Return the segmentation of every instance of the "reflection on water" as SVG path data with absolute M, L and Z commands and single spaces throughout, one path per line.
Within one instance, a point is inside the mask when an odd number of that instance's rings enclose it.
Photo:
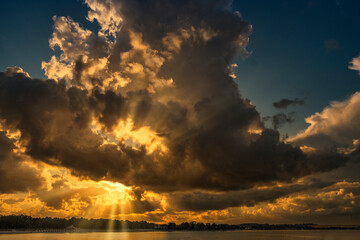
M 236 240 L 240 239 L 247 240 L 360 240 L 360 231 L 355 230 L 351 231 L 344 230 L 338 231 L 319 230 L 313 231 L 280 231 L 274 230 L 272 231 L 236 231 L 218 232 L 220 231 L 213 232 L 209 231 L 201 232 L 126 232 L 110 232 L 88 233 L 41 233 L 19 234 L 0 234 L 0 240 L 96 240 L 173 240 L 184 240 L 188 239 L 197 240 Z

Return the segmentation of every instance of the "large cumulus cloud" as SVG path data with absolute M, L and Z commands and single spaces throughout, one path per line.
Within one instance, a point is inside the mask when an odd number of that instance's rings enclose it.
M 314 152 L 308 156 L 299 148 L 280 141 L 279 131 L 265 128 L 254 105 L 240 94 L 231 69 L 233 58 L 238 54 L 247 55 L 246 47 L 251 31 L 251 25 L 243 20 L 239 14 L 230 11 L 230 1 L 133 1 L 105 1 L 87 0 L 90 9 L 88 19 L 99 23 L 101 30 L 97 33 L 84 29 L 70 18 L 54 17 L 54 33 L 50 41 L 50 47 L 61 49 L 61 54 L 41 64 L 49 80 L 33 79 L 18 68 L 10 68 L 0 74 L 0 116 L 6 128 L 19 130 L 21 134 L 20 140 L 25 149 L 25 153 L 37 160 L 71 169 L 73 174 L 98 179 L 106 179 L 155 191 L 172 191 L 194 189 L 229 190 L 246 189 L 262 184 L 273 184 L 277 182 L 289 182 L 312 173 L 327 171 L 342 165 L 346 160 L 343 154 L 332 152 Z M 141 137 L 129 137 L 138 133 Z

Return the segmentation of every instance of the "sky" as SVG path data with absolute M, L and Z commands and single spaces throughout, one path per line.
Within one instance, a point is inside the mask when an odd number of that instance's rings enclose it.
M 198 0 L 194 1 L 106 0 L 27 1 L 15 0 L 1 2 L 0 17 L 0 214 L 25 214 L 33 216 L 107 218 L 179 223 L 189 221 L 239 223 L 250 222 L 284 223 L 360 224 L 360 181 L 359 177 L 360 115 L 360 34 L 357 30 L 360 22 L 360 3 L 356 1 L 260 1 Z

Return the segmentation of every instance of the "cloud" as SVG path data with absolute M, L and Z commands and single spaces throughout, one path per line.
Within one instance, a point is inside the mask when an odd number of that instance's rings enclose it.
M 360 220 L 359 207 L 358 201 L 359 197 L 359 182 L 348 182 L 344 181 L 329 185 L 323 188 L 315 188 L 308 191 L 304 191 L 296 192 L 287 196 L 279 198 L 273 201 L 265 202 L 253 206 L 245 207 L 230 208 L 226 210 L 211 211 L 200 213 L 195 212 L 198 219 L 207 219 L 207 221 L 222 221 L 234 223 L 255 222 L 270 223 L 268 222 L 281 224 L 286 223 L 308 223 L 337 225 L 345 225 L 343 224 L 353 225 Z
M 360 210 L 358 202 L 360 197 L 359 193 L 359 182 L 350 182 L 342 181 L 344 182 L 339 182 L 318 191 L 305 192 L 301 194 L 296 194 L 287 198 L 279 199 L 273 206 L 273 215 L 277 214 L 288 221 L 297 222 L 301 219 L 308 222 L 310 221 L 315 223 L 330 224 L 353 224 L 359 221 L 360 217 Z M 287 211 L 290 207 L 293 211 Z M 278 204 L 278 208 L 274 205 Z
M 73 204 L 77 204 L 81 206 L 75 210 L 80 211 L 84 209 L 82 208 L 87 208 L 91 203 L 91 199 L 99 195 L 105 194 L 106 193 L 105 189 L 90 187 L 87 188 L 83 188 L 77 189 L 78 188 L 69 189 L 71 188 L 65 189 L 55 189 L 51 191 L 41 192 L 38 193 L 37 196 L 40 200 L 46 203 L 46 206 L 53 208 L 57 210 L 65 209 Z
M 23 155 L 18 145 L 18 132 L 4 129 L 2 120 L 0 123 L 0 194 L 5 193 L 12 193 L 32 190 L 34 191 L 39 190 L 45 180 L 40 176 L 40 172 L 34 165 L 30 158 L 25 155 Z M 23 70 L 20 68 L 14 68 L 14 72 L 20 72 Z
M 9 139 L 5 131 L 0 131 L 0 193 L 11 193 L 19 191 L 37 190 L 41 187 L 43 182 L 43 178 L 39 176 L 39 172 L 33 167 L 26 163 L 22 158 L 22 156 L 17 155 L 12 150 L 16 148 L 13 139 Z
M 320 151 L 307 155 L 299 147 L 280 141 L 278 130 L 265 128 L 259 113 L 249 100 L 243 98 L 233 77 L 229 75 L 233 59 L 238 54 L 247 55 L 246 47 L 251 33 L 251 25 L 243 20 L 240 15 L 229 11 L 229 1 L 164 1 L 155 3 L 151 1 L 87 1 L 90 10 L 88 19 L 100 23 L 100 32 L 95 33 L 83 28 L 69 17 L 54 17 L 54 33 L 49 41 L 51 46 L 60 48 L 61 54 L 42 64 L 49 79 L 45 80 L 32 78 L 18 68 L 9 68 L 0 74 L 0 117 L 4 123 L 4 128 L 18 130 L 20 134 L 19 140 L 27 156 L 47 164 L 70 169 L 73 175 L 92 179 L 118 182 L 144 191 L 167 192 L 197 190 L 223 191 L 248 189 L 261 185 L 273 185 L 279 182 L 292 182 L 298 178 L 314 173 L 328 171 L 343 165 L 348 159 L 343 153 Z M 143 202 L 135 193 L 134 198 L 140 209 L 156 209 L 157 204 Z M 296 99 L 282 105 L 300 104 L 302 100 Z M 284 121 L 292 121 L 285 117 L 276 122 L 277 126 Z
M 54 20 L 53 33 L 52 37 L 49 41 L 49 45 L 53 50 L 57 46 L 64 52 L 61 55 L 61 60 L 66 61 L 72 61 L 76 60 L 80 56 L 85 55 L 89 46 L 89 40 L 92 35 L 91 31 L 81 28 L 79 24 L 75 22 L 69 17 L 60 17 L 54 16 L 53 19 Z
M 359 57 L 353 58 L 351 62 L 350 61 L 351 66 L 350 64 L 349 69 L 359 71 L 360 73 L 360 55 Z
M 284 98 L 280 100 L 281 101 L 275 102 L 273 104 L 273 106 L 278 109 L 287 109 L 288 106 L 293 105 L 304 105 L 305 101 L 303 99 L 299 99 L 297 98 L 293 100 L 288 99 Z
M 292 112 L 288 114 L 282 113 L 278 113 L 270 117 L 271 116 L 265 117 L 263 117 L 263 120 L 266 121 L 271 120 L 271 122 L 273 126 L 274 129 L 278 129 L 283 126 L 283 125 L 287 123 L 290 124 L 294 122 L 295 120 L 295 118 L 293 117 L 295 114 L 295 112 Z
M 165 211 L 163 195 L 169 203 L 174 203 L 172 211 L 203 211 L 211 209 L 225 209 L 237 206 L 251 207 L 261 203 L 269 203 L 292 194 L 323 187 L 316 184 L 290 184 L 302 177 L 321 172 L 327 172 L 346 164 L 349 158 L 348 153 L 321 149 L 308 153 L 293 145 L 280 140 L 280 134 L 276 129 L 286 122 L 291 123 L 294 118 L 281 112 L 273 117 L 274 130 L 266 128 L 256 108 L 249 100 L 242 97 L 232 74 L 233 60 L 238 54 L 247 55 L 246 47 L 251 33 L 251 25 L 242 19 L 239 14 L 229 11 L 230 1 L 127 1 L 106 1 L 88 0 L 89 13 L 88 20 L 99 23 L 100 31 L 95 33 L 86 29 L 68 17 L 54 17 L 54 32 L 49 42 L 52 48 L 59 48 L 61 54 L 41 63 L 48 80 L 32 78 L 18 67 L 10 68 L 0 74 L 0 117 L 5 131 L 19 131 L 17 142 L 22 150 L 22 155 L 50 166 L 68 169 L 72 175 L 87 181 L 110 181 L 120 183 L 132 188 L 123 195 L 129 197 L 123 209 L 114 209 L 117 203 L 102 196 L 116 191 L 111 188 L 95 186 L 76 186 L 57 177 L 47 188 L 38 190 L 32 196 L 32 201 L 53 213 L 57 211 L 68 214 L 82 214 L 93 206 L 95 199 L 107 200 L 102 209 L 117 216 L 121 214 L 145 214 L 149 217 L 159 217 Z M 20 172 L 27 172 L 25 181 L 31 181 L 35 186 L 16 186 L 7 191 L 35 191 L 40 180 L 30 179 L 33 175 L 32 168 L 18 168 Z M 275 107 L 286 108 L 290 105 L 303 105 L 305 100 L 282 99 Z M 10 152 L 11 146 L 5 140 L 1 144 Z M 5 177 L 8 182 L 11 171 L 7 166 Z M 64 210 L 64 206 L 71 206 L 69 211 Z
M 335 101 L 321 111 L 305 119 L 305 120 L 310 126 L 302 132 L 299 133 L 294 137 L 288 140 L 301 146 L 304 145 L 319 148 L 328 148 L 332 147 L 339 148 L 349 148 L 357 146 L 360 133 L 358 126 L 360 114 L 360 93 L 358 91 L 347 99 L 342 101 Z
M 279 186 L 260 188 L 255 188 L 247 190 L 237 191 L 233 191 L 218 193 L 202 192 L 180 193 L 173 193 L 168 195 L 167 200 L 170 204 L 169 208 L 178 211 L 194 211 L 217 210 L 226 209 L 230 207 L 251 207 L 263 202 L 273 202 L 277 199 L 296 193 L 310 191 L 316 189 L 321 189 L 333 184 L 324 182 L 315 181 L 311 183 L 302 183 L 292 184 L 285 186 Z
M 101 28 L 101 29 L 100 33 L 106 35 L 110 35 L 115 37 L 116 33 L 120 30 L 123 20 L 122 18 L 118 13 L 119 9 L 118 7 L 114 5 L 113 1 L 108 1 L 110 0 L 105 1 L 87 0 L 85 0 L 85 2 L 90 8 L 87 19 L 92 22 L 96 20 L 99 24 Z
M 127 211 L 130 213 L 142 213 L 151 212 L 157 210 L 163 210 L 161 204 L 161 198 L 152 197 L 147 194 L 144 189 L 137 187 L 128 192 L 132 198 L 129 202 L 129 206 Z
M 279 132 L 264 128 L 261 135 L 248 133 L 248 129 L 258 122 L 259 115 L 249 103 L 239 97 L 227 99 L 211 99 L 207 98 L 194 106 L 196 122 L 192 122 L 187 116 L 188 110 L 178 102 L 169 102 L 165 105 L 151 99 L 149 94 L 132 93 L 125 97 L 110 91 L 103 93 L 95 90 L 90 94 L 76 87 L 66 88 L 65 83 L 60 81 L 32 79 L 25 74 L 10 68 L 0 75 L 1 88 L 2 92 L 0 108 L 6 127 L 19 130 L 27 154 L 46 163 L 70 168 L 75 175 L 118 181 L 130 186 L 135 185 L 158 191 L 171 191 L 185 189 L 216 189 L 220 190 L 249 188 L 256 184 L 277 181 L 288 181 L 316 171 L 322 171 L 342 164 L 343 157 L 337 154 L 333 165 L 323 166 L 322 157 L 309 159 L 299 149 L 279 141 Z M 155 140 L 165 144 L 165 149 L 156 148 L 151 151 L 147 149 Z M 133 118 L 133 125 L 128 126 L 126 122 L 121 122 L 129 117 Z M 276 172 L 268 172 L 269 165 L 278 167 Z M 215 108 L 218 112 L 213 116 Z M 200 119 L 202 124 L 196 125 Z

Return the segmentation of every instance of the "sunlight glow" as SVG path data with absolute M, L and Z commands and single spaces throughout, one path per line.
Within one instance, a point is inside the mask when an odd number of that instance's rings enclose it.
M 167 152 L 167 148 L 164 144 L 161 137 L 157 136 L 157 134 L 148 127 L 143 127 L 135 129 L 133 121 L 129 118 L 125 121 L 120 121 L 116 128 L 115 127 L 114 133 L 115 137 L 120 141 L 132 147 L 137 148 L 144 145 L 149 153 L 151 153 L 157 149 L 161 150 L 163 152 Z
M 126 145 L 135 149 L 138 149 L 144 146 L 147 152 L 151 153 L 157 150 L 163 153 L 169 152 L 166 146 L 162 137 L 158 136 L 156 132 L 150 129 L 150 127 L 144 126 L 140 128 L 136 128 L 132 119 L 130 117 L 125 120 L 120 120 L 116 126 L 113 130 L 105 130 L 105 127 L 95 119 L 93 119 L 91 126 L 92 131 L 103 138 L 103 144 L 115 144 L 122 143 Z

